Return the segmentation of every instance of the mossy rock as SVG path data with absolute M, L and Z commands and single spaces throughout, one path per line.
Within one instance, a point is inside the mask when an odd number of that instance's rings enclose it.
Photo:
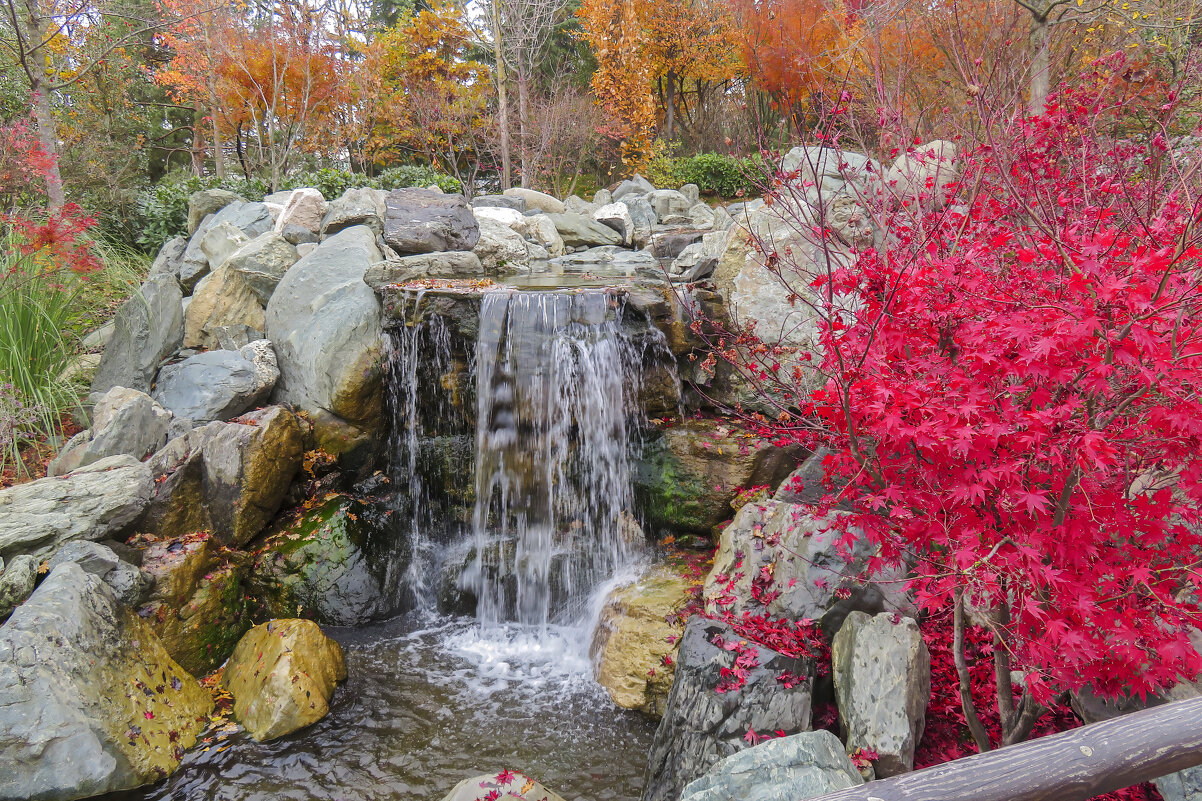
M 306 617 L 327 625 L 356 625 L 396 614 L 404 609 L 409 601 L 401 580 L 410 556 L 407 534 L 388 524 L 387 511 L 348 496 L 334 496 L 297 519 L 277 526 L 257 549 L 251 582 L 251 595 L 256 599 L 256 619 Z

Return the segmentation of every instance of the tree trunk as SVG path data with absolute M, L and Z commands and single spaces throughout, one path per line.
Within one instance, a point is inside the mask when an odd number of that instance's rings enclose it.
M 496 64 L 496 80 L 498 95 L 498 124 L 500 136 L 501 159 L 502 165 L 501 186 L 502 190 L 512 187 L 512 170 L 510 152 L 510 129 L 508 116 L 506 76 L 505 63 L 502 50 L 499 4 L 500 0 L 492 0 L 491 9 L 494 46 L 494 56 Z
M 665 77 L 666 83 L 665 110 L 665 135 L 668 142 L 674 141 L 675 137 L 675 104 L 676 74 L 670 70 Z
M 519 142 L 522 172 L 521 177 L 521 186 L 525 188 L 529 187 L 532 171 L 531 157 L 529 143 L 529 78 L 525 65 L 519 61 L 517 72 L 517 78 L 519 102 Z
M 26 55 L 25 69 L 30 81 L 34 117 L 37 128 L 39 143 L 50 160 L 45 177 L 48 202 L 52 210 L 60 209 L 65 203 L 65 194 L 58 161 L 59 156 L 57 127 L 49 95 L 49 56 L 45 47 L 35 45 Z M 43 21 L 36 0 L 26 0 L 26 30 L 20 33 L 27 44 L 41 42 L 44 29 Z
M 193 112 L 192 137 L 191 157 L 193 173 L 198 177 L 204 176 L 204 136 L 203 132 L 204 116 L 201 102 L 195 101 Z
M 1046 101 L 1050 90 L 1050 25 L 1046 16 L 1033 16 L 1029 37 L 1031 52 L 1031 72 L 1029 88 L 1029 102 L 1028 111 L 1031 116 L 1040 116 L 1044 113 Z

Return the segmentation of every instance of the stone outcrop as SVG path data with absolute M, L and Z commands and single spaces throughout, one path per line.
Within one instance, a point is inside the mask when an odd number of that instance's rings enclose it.
M 389 260 L 372 265 L 365 272 L 363 281 L 377 291 L 388 285 L 401 284 L 420 279 L 429 278 L 457 279 L 478 277 L 483 274 L 484 268 L 476 254 L 471 251 L 455 251 L 412 255 Z
M 11 558 L 0 573 L 0 623 L 4 620 L 33 593 L 37 579 L 38 561 L 32 556 L 23 554 Z
M 267 400 L 279 375 L 275 353 L 270 344 L 261 340 L 237 350 L 216 350 L 198 354 L 163 368 L 153 395 L 154 399 L 177 417 L 197 423 L 228 420 Z
M 234 697 L 234 714 L 239 723 L 258 741 L 268 741 L 308 726 L 326 716 L 336 684 L 345 679 L 347 674 L 341 647 L 322 632 L 315 622 L 286 618 L 255 626 L 242 637 L 224 669 L 223 684 Z
M 206 217 L 219 211 L 229 205 L 236 202 L 245 203 L 246 199 L 230 191 L 219 189 L 197 191 L 189 197 L 187 221 L 187 230 L 189 235 L 194 234 Z
M 48 476 L 62 475 L 110 456 L 128 455 L 140 460 L 152 454 L 166 443 L 172 415 L 145 393 L 122 387 L 114 387 L 105 393 L 96 401 L 92 415 L 92 428 L 73 437 L 47 468 Z
M 55 568 L 34 594 L 0 629 L 0 765 L 0 799 L 42 799 L 63 801 L 133 788 L 159 779 L 175 770 L 186 749 L 193 745 L 213 705 L 210 695 L 169 656 L 151 629 L 134 612 L 119 603 L 106 583 L 74 562 Z
M 111 538 L 120 534 L 139 516 L 150 498 L 153 488 L 150 467 L 127 455 L 106 458 L 61 477 L 41 479 L 0 490 L 0 558 L 7 560 L 19 554 L 29 554 L 39 558 L 47 557 L 64 543 L 77 539 L 96 540 Z
M 782 731 L 789 735 L 811 729 L 811 664 L 806 660 L 786 657 L 765 647 L 749 643 L 756 662 L 742 688 L 719 693 L 714 691 L 722 679 L 721 670 L 732 666 L 736 654 L 714 643 L 715 637 L 726 643 L 742 640 L 728 625 L 696 616 L 688 621 L 680 647 L 675 677 L 666 708 L 652 744 L 647 769 L 643 801 L 676 801 L 687 784 L 701 777 L 720 760 L 748 747 L 746 736 L 749 729 L 758 733 Z M 776 679 L 786 671 L 799 679 L 789 687 Z
M 863 779 L 844 751 L 839 739 L 825 729 L 772 739 L 723 759 L 701 778 L 688 784 L 679 801 L 799 801 L 824 795 L 863 784 Z
M 524 237 L 505 223 L 485 217 L 478 220 L 479 238 L 473 250 L 485 273 L 494 275 L 504 272 L 513 272 L 516 268 L 525 266 L 528 255 L 528 249 Z
M 847 617 L 832 643 L 832 669 L 841 725 L 847 750 L 850 754 L 861 748 L 875 750 L 878 755 L 874 768 L 876 776 L 884 778 L 913 770 L 914 755 L 925 725 L 925 713 L 931 692 L 930 657 L 917 624 L 913 619 L 887 613 L 871 616 L 854 610 Z
M 266 309 L 267 334 L 275 350 L 281 374 L 273 397 L 308 412 L 314 423 L 317 442 L 331 453 L 340 454 L 360 448 L 373 448 L 382 422 L 382 360 L 384 344 L 380 303 L 374 291 L 363 280 L 368 267 L 383 260 L 371 229 L 357 225 L 323 241 L 315 250 L 299 260 L 280 281 Z
M 400 255 L 452 251 L 471 251 L 480 237 L 475 215 L 463 196 L 458 194 L 445 194 L 422 189 L 399 189 L 391 192 L 385 197 L 385 213 L 383 236 L 384 242 Z
M 642 576 L 633 583 L 616 588 L 605 601 L 591 647 L 598 681 L 618 706 L 639 711 L 656 718 L 663 715 L 675 671 L 676 654 L 682 627 L 674 621 L 674 615 L 687 603 L 690 584 L 684 577 L 668 568 L 660 567 Z
M 375 234 L 382 234 L 385 212 L 384 198 L 389 194 L 382 190 L 367 188 L 353 188 L 345 191 L 341 197 L 328 203 L 327 210 L 322 220 L 320 233 L 323 238 L 330 237 L 347 229 L 357 226 L 366 226 Z
M 568 247 L 593 247 L 605 245 L 620 245 L 623 237 L 612 228 L 582 214 L 568 212 L 548 215 L 564 243 Z
M 533 190 L 517 187 L 504 190 L 504 196 L 521 199 L 525 202 L 527 209 L 552 214 L 563 213 L 565 208 L 562 202 L 547 194 Z
M 101 579 L 113 592 L 118 601 L 128 607 L 135 607 L 141 603 L 153 586 L 154 578 L 136 566 L 119 558 L 113 549 L 103 544 L 84 540 L 76 540 L 68 543 L 56 552 L 47 565 L 47 572 L 53 572 L 60 564 L 77 563 L 84 571 Z
M 160 274 L 152 276 L 140 287 L 139 291 L 120 306 L 114 318 L 114 331 L 105 349 L 92 381 L 92 392 L 104 392 L 116 386 L 149 392 L 159 365 L 179 348 L 183 335 L 182 293 L 176 277 Z

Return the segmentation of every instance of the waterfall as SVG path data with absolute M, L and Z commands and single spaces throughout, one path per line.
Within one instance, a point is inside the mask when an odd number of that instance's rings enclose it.
M 623 330 L 628 310 L 623 293 L 601 289 L 542 291 L 495 289 L 432 302 L 434 293 L 408 292 L 400 315 L 407 324 L 393 334 L 391 370 L 394 470 L 413 556 L 406 579 L 416 598 L 432 603 L 432 565 L 441 558 L 448 560 L 457 590 L 474 600 L 476 616 L 484 628 L 512 622 L 534 629 L 574 622 L 586 614 L 590 593 L 640 554 L 643 534 L 633 518 L 632 453 L 641 416 L 637 410 L 645 348 Z

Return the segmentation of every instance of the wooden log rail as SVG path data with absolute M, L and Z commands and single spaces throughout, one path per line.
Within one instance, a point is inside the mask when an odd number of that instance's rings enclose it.
M 815 801 L 1079 801 L 1202 764 L 1202 697 L 1175 702 L 1071 730 L 818 797 Z

